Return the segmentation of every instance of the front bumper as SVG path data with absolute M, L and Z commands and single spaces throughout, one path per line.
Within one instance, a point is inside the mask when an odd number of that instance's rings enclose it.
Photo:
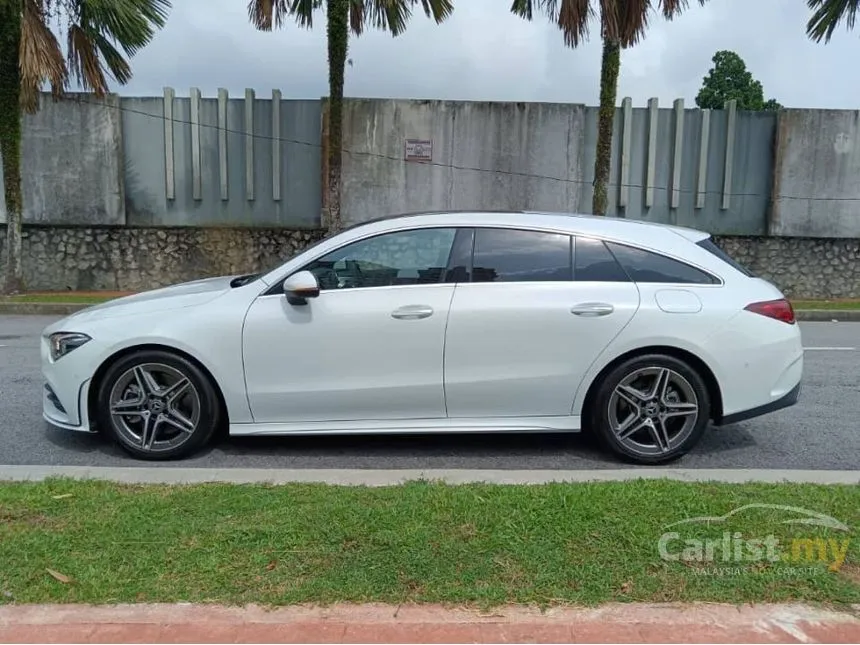
M 89 418 L 88 405 L 89 379 L 78 387 L 77 395 L 72 396 L 73 392 L 65 397 L 65 404 L 49 381 L 45 383 L 43 389 L 43 419 L 52 425 L 62 429 L 90 433 L 95 432 Z
M 83 432 L 94 432 L 89 416 L 88 402 L 91 378 L 98 356 L 96 347 L 88 344 L 82 346 L 56 362 L 51 360 L 48 340 L 43 336 L 41 344 L 41 370 L 44 382 L 42 396 L 42 415 L 45 421 L 58 428 Z

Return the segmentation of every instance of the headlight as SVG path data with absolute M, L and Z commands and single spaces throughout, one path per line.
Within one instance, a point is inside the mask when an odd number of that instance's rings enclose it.
M 90 341 L 91 339 L 87 334 L 67 332 L 58 332 L 53 334 L 49 337 L 51 357 L 52 361 L 56 361 L 72 351 Z

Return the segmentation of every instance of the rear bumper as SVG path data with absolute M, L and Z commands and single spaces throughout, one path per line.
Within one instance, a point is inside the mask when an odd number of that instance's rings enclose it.
M 783 409 L 793 406 L 798 402 L 801 389 L 801 384 L 799 381 L 791 390 L 778 399 L 757 407 L 727 415 L 715 421 L 713 425 L 722 426 L 736 423 L 758 417 Z

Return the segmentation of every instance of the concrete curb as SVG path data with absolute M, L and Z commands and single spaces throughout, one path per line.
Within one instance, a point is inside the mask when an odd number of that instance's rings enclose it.
M 406 603 L 398 605 L 337 603 L 323 607 L 305 604 L 273 608 L 185 603 L 181 604 L 59 605 L 0 605 L 0 639 L 4 642 L 65 642 L 178 643 L 182 642 L 379 643 L 481 643 L 524 642 L 549 643 L 628 642 L 665 643 L 667 634 L 680 634 L 683 641 L 700 643 L 837 642 L 860 642 L 860 620 L 848 610 L 837 611 L 800 604 L 735 605 L 711 603 L 609 603 L 592 608 L 561 606 L 545 609 L 509 605 L 482 612 L 475 608 Z
M 93 304 L 9 302 L 0 302 L 0 315 L 32 315 L 67 316 L 94 305 Z M 797 321 L 817 321 L 829 322 L 833 321 L 846 322 L 860 322 L 860 310 L 795 310 Z
M 186 484 L 211 483 L 256 484 L 321 483 L 360 486 L 395 486 L 407 481 L 430 480 L 453 484 L 481 483 L 502 484 L 542 484 L 556 482 L 626 481 L 645 479 L 665 479 L 685 482 L 762 483 L 804 483 L 824 485 L 860 485 L 860 470 L 842 471 L 822 470 L 712 469 L 639 468 L 592 470 L 497 470 L 443 469 L 415 470 L 213 468 L 152 467 L 148 466 L 115 467 L 0 465 L 0 481 L 37 481 L 58 477 L 82 480 L 98 480 L 132 484 Z

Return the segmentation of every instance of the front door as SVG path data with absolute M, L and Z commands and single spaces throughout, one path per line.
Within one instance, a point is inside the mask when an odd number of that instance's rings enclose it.
M 455 285 L 444 283 L 445 271 L 456 231 L 451 228 L 432 228 L 387 233 L 348 244 L 301 268 L 316 274 L 322 292 L 304 305 L 291 306 L 283 295 L 260 296 L 249 309 L 243 334 L 244 358 L 249 401 L 255 422 L 310 422 L 426 418 L 445 418 L 443 362 L 446 322 Z
M 470 277 L 457 285 L 449 316 L 445 353 L 445 382 L 448 417 L 484 417 L 569 416 L 577 388 L 591 364 L 632 318 L 639 305 L 639 293 L 603 245 L 578 244 L 577 265 L 581 280 L 574 280 L 572 239 L 570 235 L 528 230 L 477 228 Z

